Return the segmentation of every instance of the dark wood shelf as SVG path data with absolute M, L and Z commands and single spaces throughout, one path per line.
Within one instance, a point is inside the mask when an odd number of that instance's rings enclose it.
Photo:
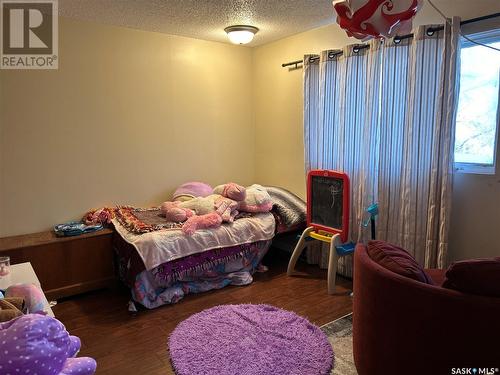
M 11 250 L 26 247 L 32 247 L 44 245 L 51 243 L 81 240 L 93 237 L 110 235 L 114 232 L 110 229 L 105 228 L 105 229 L 98 231 L 77 236 L 63 237 L 57 237 L 53 231 L 40 232 L 31 234 L 13 236 L 0 238 L 0 251 Z
M 0 238 L 0 256 L 10 256 L 12 264 L 27 262 L 31 263 L 40 281 L 42 287 L 48 299 L 56 299 L 106 287 L 114 282 L 112 239 L 114 232 L 108 228 L 103 230 L 78 236 L 66 237 L 58 237 L 51 231 L 8 237 Z

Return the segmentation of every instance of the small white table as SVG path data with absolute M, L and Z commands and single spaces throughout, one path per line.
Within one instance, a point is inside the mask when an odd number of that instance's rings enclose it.
M 11 285 L 20 283 L 29 284 L 34 284 L 41 289 L 41 285 L 35 273 L 33 268 L 29 262 L 24 263 L 16 264 L 10 266 L 10 271 L 9 275 L 0 278 L 0 289 L 5 290 Z M 49 316 L 54 317 L 54 314 L 51 308 L 49 303 L 44 294 L 44 310 Z

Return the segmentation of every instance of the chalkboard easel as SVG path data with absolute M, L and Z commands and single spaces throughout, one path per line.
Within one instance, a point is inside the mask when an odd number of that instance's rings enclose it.
M 328 293 L 333 294 L 335 290 L 335 283 L 338 258 L 354 253 L 354 244 L 342 244 L 347 242 L 349 226 L 349 207 L 350 201 L 349 197 L 350 189 L 348 176 L 344 173 L 328 170 L 313 170 L 308 173 L 307 184 L 307 227 L 302 234 L 291 257 L 286 274 L 293 275 L 295 271 L 295 265 L 305 247 L 308 240 L 313 239 L 328 243 L 330 248 L 328 271 Z
M 350 190 L 349 185 L 349 179 L 347 174 L 335 171 L 327 170 L 313 170 L 308 173 L 307 186 L 307 226 L 312 227 L 317 231 L 322 231 L 331 234 L 340 234 L 342 242 L 346 242 L 348 237 L 349 223 L 349 194 Z

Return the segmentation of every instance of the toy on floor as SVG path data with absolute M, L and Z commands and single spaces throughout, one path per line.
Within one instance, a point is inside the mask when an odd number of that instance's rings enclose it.
M 328 243 L 330 247 L 328 271 L 328 293 L 333 294 L 335 290 L 335 282 L 338 258 L 354 253 L 355 244 L 346 242 L 348 237 L 349 223 L 349 177 L 344 173 L 327 170 L 313 170 L 308 173 L 307 184 L 307 227 L 302 234 L 293 252 L 289 263 L 287 272 L 289 276 L 294 274 L 296 263 L 306 245 L 306 240 L 313 239 Z
M 87 357 L 75 358 L 81 347 L 81 343 L 78 337 L 69 335 L 62 323 L 54 318 L 37 314 L 28 314 L 0 324 L 0 354 L 0 374 L 27 374 L 50 375 L 67 375 L 71 374 L 88 375 L 94 374 L 96 370 L 96 363 L 94 359 Z

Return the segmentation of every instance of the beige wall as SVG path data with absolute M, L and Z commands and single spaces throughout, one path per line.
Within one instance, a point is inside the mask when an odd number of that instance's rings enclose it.
M 253 49 L 254 101 L 254 117 L 256 136 L 256 179 L 259 183 L 285 186 L 303 197 L 305 196 L 305 181 L 302 125 L 303 121 L 302 106 L 302 69 L 290 70 L 280 67 L 282 63 L 299 59 L 306 53 L 317 53 L 322 50 L 342 47 L 350 42 L 344 33 L 335 24 L 293 36 Z M 463 176 L 456 179 L 456 189 L 454 195 L 454 213 L 451 237 L 451 260 L 476 256 L 487 256 L 500 253 L 499 247 L 492 228 L 498 221 L 497 217 L 500 207 L 500 184 L 497 176 Z M 492 13 L 500 12 L 500 1 L 496 0 L 443 0 L 435 2 L 450 16 L 455 15 L 468 19 Z M 414 24 L 441 23 L 437 13 L 426 4 L 417 17 Z M 480 246 L 474 246 L 474 242 L 478 237 Z M 478 200 L 470 199 L 477 196 Z M 464 206 L 464 200 L 469 201 Z
M 251 184 L 254 178 L 254 133 L 251 117 L 252 98 L 251 93 L 251 49 L 232 45 L 61 19 L 60 24 L 60 52 L 59 71 L 0 71 L 0 78 L 0 162 L 0 236 L 4 236 L 46 230 L 56 223 L 79 218 L 89 208 L 113 204 L 150 205 L 166 200 L 175 187 L 187 180 L 203 180 L 213 184 L 234 180 L 243 184 Z
M 298 60 L 306 53 L 316 53 L 322 50 L 342 47 L 350 42 L 342 30 L 334 26 L 328 26 L 303 33 L 269 44 L 253 49 L 254 105 L 254 117 L 256 137 L 256 180 L 260 183 L 285 187 L 305 198 L 304 150 L 303 141 L 303 76 L 302 69 L 294 69 L 282 68 L 281 63 Z
M 302 126 L 302 69 L 290 71 L 281 67 L 281 63 L 298 59 L 304 54 L 343 46 L 350 41 L 336 25 L 316 29 L 253 49 L 193 39 L 61 19 L 60 24 L 60 69 L 56 71 L 0 71 L 0 236 L 46 230 L 56 223 L 77 218 L 89 208 L 113 204 L 149 205 L 166 200 L 177 185 L 187 180 L 198 179 L 214 184 L 232 180 L 245 184 L 257 182 L 284 186 L 303 196 L 305 192 Z M 456 175 L 450 259 L 499 254 L 495 232 L 500 203 L 500 178 L 492 176 Z M 447 14 L 471 18 L 500 11 L 499 0 L 439 0 Z M 417 17 L 416 24 L 439 22 L 439 17 L 427 5 Z

